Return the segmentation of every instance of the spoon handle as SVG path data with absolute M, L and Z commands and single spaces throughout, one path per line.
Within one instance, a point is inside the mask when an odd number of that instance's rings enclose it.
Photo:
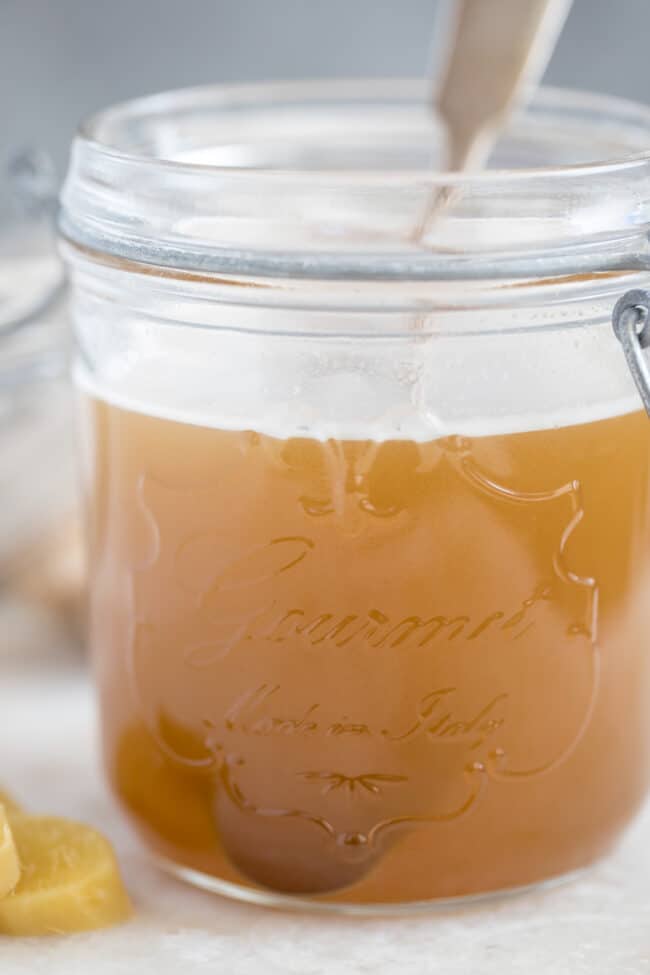
M 452 28 L 453 34 L 446 66 L 436 98 L 437 111 L 447 125 L 449 148 L 448 168 L 455 171 L 480 168 L 484 165 L 499 134 L 509 115 L 535 86 L 543 75 L 569 11 L 572 0 L 456 0 Z

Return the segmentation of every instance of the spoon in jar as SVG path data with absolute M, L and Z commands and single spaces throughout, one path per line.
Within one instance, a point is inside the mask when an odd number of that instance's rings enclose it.
M 514 111 L 521 106 L 535 89 L 547 66 L 570 9 L 572 0 L 454 0 L 452 12 L 452 40 L 448 47 L 447 60 L 435 98 L 435 109 L 447 129 L 447 170 L 454 172 L 469 172 L 479 170 L 485 165 L 494 146 Z M 439 211 L 451 200 L 452 190 L 448 187 L 432 194 L 415 234 L 416 241 L 421 242 Z

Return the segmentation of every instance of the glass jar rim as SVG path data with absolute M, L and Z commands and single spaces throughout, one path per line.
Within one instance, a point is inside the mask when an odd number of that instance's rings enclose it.
M 405 80 L 336 80 L 192 88 L 135 99 L 102 111 L 83 123 L 73 146 L 69 171 L 62 195 L 60 224 L 64 238 L 100 254 L 185 271 L 251 276 L 363 279 L 450 280 L 478 277 L 538 277 L 645 268 L 643 254 L 650 217 L 650 108 L 614 97 L 559 89 L 542 89 L 514 124 L 512 140 L 526 153 L 551 151 L 554 131 L 561 146 L 547 163 L 455 175 L 424 165 L 378 165 L 372 153 L 375 138 L 383 153 L 410 139 L 421 154 L 424 139 L 441 130 L 431 111 L 429 84 Z M 237 164 L 247 147 L 218 139 L 231 126 L 254 140 L 248 154 L 286 153 L 282 141 L 289 123 L 304 125 L 308 117 L 312 156 L 321 152 L 336 120 L 354 150 L 373 165 L 319 165 Z M 462 203 L 454 208 L 451 239 L 413 240 L 412 228 L 432 194 L 451 193 Z M 569 159 L 586 146 L 601 148 L 594 158 Z M 379 124 L 382 114 L 402 126 L 397 132 Z M 195 158 L 205 150 L 216 154 L 217 162 Z M 258 139 L 256 126 L 273 138 Z M 303 159 L 305 144 L 293 147 Z M 366 117 L 367 130 L 357 134 Z M 557 162 L 565 150 L 568 160 Z
M 324 100 L 335 99 L 342 104 L 358 98 L 367 98 L 375 102 L 389 100 L 429 102 L 430 84 L 416 79 L 334 79 L 242 84 L 214 84 L 175 89 L 122 101 L 92 114 L 80 122 L 77 138 L 105 155 L 118 159 L 137 161 L 147 160 L 157 167 L 191 171 L 206 169 L 229 174 L 251 172 L 249 167 L 170 158 L 112 143 L 109 139 L 112 131 L 124 138 L 134 125 L 149 124 L 174 114 L 183 114 L 200 109 L 214 111 L 232 109 L 242 110 L 260 103 L 272 107 L 288 99 L 317 105 Z M 444 186 L 471 183 L 495 182 L 504 178 L 523 181 L 543 175 L 551 178 L 569 174 L 588 175 L 650 161 L 650 143 L 647 149 L 581 163 L 520 168 L 491 168 L 464 174 L 424 169 L 416 173 L 409 171 L 406 178 L 426 179 Z M 582 110 L 618 117 L 619 122 L 650 126 L 650 106 L 621 97 L 569 88 L 542 86 L 533 99 L 549 109 Z M 399 181 L 404 175 L 391 170 L 363 170 L 336 174 L 330 169 L 301 171 L 295 167 L 259 169 L 255 170 L 269 177 L 301 176 L 307 181 L 332 178 L 355 182 Z

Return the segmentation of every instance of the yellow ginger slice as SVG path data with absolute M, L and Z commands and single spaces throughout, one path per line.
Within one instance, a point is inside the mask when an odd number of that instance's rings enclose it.
M 21 872 L 19 858 L 9 821 L 4 807 L 0 804 L 0 899 L 10 893 L 17 885 Z
M 125 920 L 130 915 L 130 903 L 122 883 L 114 853 L 110 844 L 103 836 L 87 826 L 56 817 L 19 816 L 12 820 L 12 829 L 22 868 L 21 876 L 14 890 L 0 901 L 0 933 L 25 936 L 75 932 L 103 927 Z

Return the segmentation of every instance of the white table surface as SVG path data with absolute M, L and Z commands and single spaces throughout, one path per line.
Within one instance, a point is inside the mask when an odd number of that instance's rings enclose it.
M 35 811 L 65 814 L 95 824 L 114 841 L 137 912 L 131 923 L 109 930 L 64 938 L 22 939 L 0 938 L 0 975 L 120 975 L 214 973 L 226 975 L 426 975 L 432 973 L 467 975 L 539 975 L 639 975 L 650 972 L 650 806 L 625 837 L 616 854 L 584 874 L 579 880 L 547 891 L 404 918 L 367 919 L 304 915 L 246 906 L 193 890 L 160 874 L 149 862 L 115 809 L 103 783 L 98 761 L 92 692 L 81 659 L 40 619 L 14 605 L 0 603 L 0 781 Z

